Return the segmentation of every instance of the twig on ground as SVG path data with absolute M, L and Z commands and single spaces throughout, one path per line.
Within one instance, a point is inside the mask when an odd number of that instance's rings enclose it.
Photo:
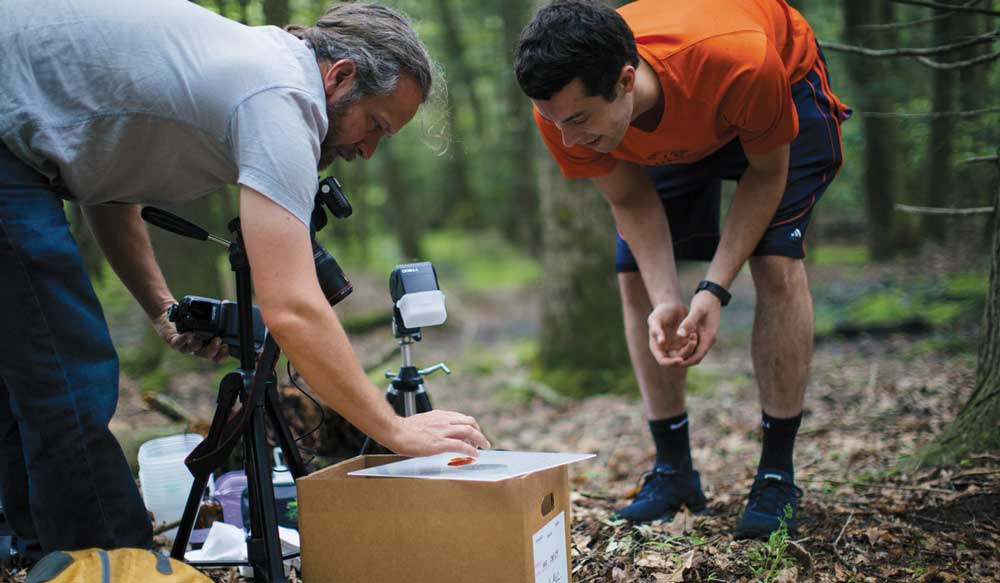
M 815 479 L 801 479 L 801 481 L 808 482 L 825 482 L 833 484 L 847 485 L 866 488 L 874 488 L 879 489 L 883 488 L 924 492 L 934 492 L 948 494 L 954 494 L 955 490 L 950 490 L 939 488 L 935 488 L 927 486 L 907 486 L 895 484 L 868 484 L 860 482 L 830 479 L 813 478 Z
M 838 535 L 833 543 L 833 547 L 835 551 L 837 546 L 843 535 L 847 527 L 853 519 L 854 515 L 854 511 L 852 511 L 842 527 Z M 839 557 L 839 551 L 838 554 Z

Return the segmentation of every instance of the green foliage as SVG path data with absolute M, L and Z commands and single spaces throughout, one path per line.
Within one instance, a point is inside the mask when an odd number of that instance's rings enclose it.
M 455 281 L 461 289 L 471 291 L 485 291 L 516 288 L 533 283 L 539 278 L 541 271 L 538 262 L 528 257 L 495 232 L 473 233 L 453 230 L 429 232 L 422 241 L 428 257 L 432 258 L 441 278 L 447 277 L 449 281 Z
M 754 575 L 754 580 L 763 583 L 770 583 L 776 580 L 784 569 L 794 566 L 794 561 L 787 553 L 789 535 L 786 522 L 792 515 L 792 510 L 790 506 L 786 506 L 784 510 L 784 516 L 781 520 L 779 528 L 772 532 L 767 541 L 748 550 L 747 555 L 749 562 L 749 566 Z
M 810 251 L 810 258 L 814 265 L 819 266 L 843 266 L 860 267 L 869 264 L 871 260 L 868 248 L 863 245 L 829 244 L 821 244 L 814 251 Z
M 930 339 L 930 344 L 916 346 L 917 351 L 932 347 L 955 353 L 971 348 L 968 340 L 953 333 L 981 322 L 988 285 L 988 274 L 976 272 L 960 272 L 941 276 L 931 274 L 857 284 L 853 287 L 846 285 L 814 290 L 816 309 L 816 336 L 829 335 L 842 325 L 866 328 L 890 327 L 908 322 L 920 322 L 935 330 L 949 333 L 948 337 Z
M 539 369 L 535 371 L 534 375 L 537 380 L 561 394 L 574 399 L 580 399 L 597 394 L 616 394 L 633 395 L 637 394 L 638 388 L 633 371 L 629 367 L 614 369 L 583 370 L 579 369 Z

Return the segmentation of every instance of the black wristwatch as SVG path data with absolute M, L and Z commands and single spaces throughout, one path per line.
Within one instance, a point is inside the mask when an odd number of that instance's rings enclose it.
M 721 306 L 725 306 L 731 301 L 731 294 L 723 287 L 713 282 L 706 280 L 702 280 L 698 285 L 696 289 L 696 294 L 701 291 L 704 290 L 708 291 L 714 295 L 720 300 Z

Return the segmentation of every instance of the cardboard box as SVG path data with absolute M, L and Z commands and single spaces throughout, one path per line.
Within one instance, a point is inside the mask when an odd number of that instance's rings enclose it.
M 560 466 L 496 482 L 480 482 L 347 476 L 349 472 L 405 459 L 397 456 L 363 456 L 320 470 L 297 481 L 303 576 L 304 583 L 568 583 L 570 579 L 570 509 L 567 465 Z

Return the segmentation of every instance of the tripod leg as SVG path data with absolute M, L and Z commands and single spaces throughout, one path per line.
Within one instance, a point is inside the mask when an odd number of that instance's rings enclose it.
M 387 390 L 386 395 L 387 402 L 391 405 L 398 415 L 403 416 L 402 408 L 403 404 L 403 399 L 399 398 L 399 393 L 391 383 Z M 370 437 L 366 437 L 365 441 L 360 451 L 360 455 L 367 455 L 377 453 L 390 453 L 387 448 L 376 442 Z
M 306 473 L 305 465 L 286 421 L 281 412 L 276 389 L 272 383 L 265 396 L 265 402 L 267 414 L 284 455 L 285 463 L 294 478 L 303 477 Z
M 426 390 L 424 385 L 421 381 L 419 388 L 415 394 L 416 407 L 418 413 L 424 413 L 433 410 L 433 407 L 429 395 Z
M 200 475 L 194 475 L 194 480 L 174 541 L 171 552 L 171 557 L 179 560 L 183 560 L 200 505 L 201 500 L 211 472 Z M 227 416 L 235 403 L 244 382 L 243 374 L 237 370 L 226 375 L 221 382 L 217 405 L 206 441 L 213 443 L 217 442 L 222 435 Z
M 283 558 L 278 535 L 276 511 L 271 473 L 270 458 L 265 436 L 265 418 L 264 403 L 262 402 L 255 407 L 244 437 L 245 461 L 251 520 L 251 533 L 247 544 L 249 561 L 253 568 L 255 581 L 273 583 L 287 583 L 284 573 Z

